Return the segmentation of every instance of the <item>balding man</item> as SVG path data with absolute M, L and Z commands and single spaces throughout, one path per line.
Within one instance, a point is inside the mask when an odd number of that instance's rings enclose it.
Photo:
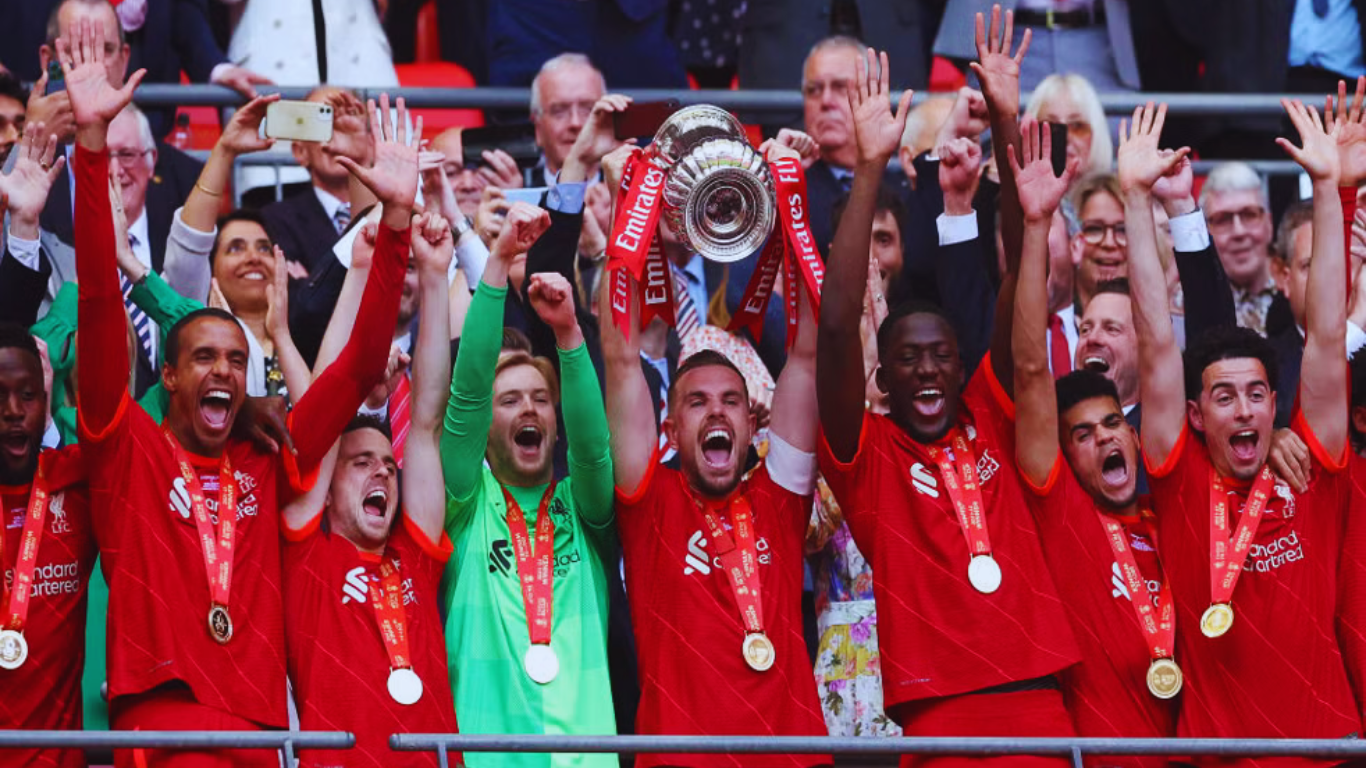
M 594 67 L 586 55 L 579 53 L 563 53 L 545 62 L 533 80 L 531 87 L 530 115 L 535 129 L 536 144 L 543 152 L 541 163 L 533 172 L 533 186 L 554 186 L 557 176 L 595 104 L 606 92 L 605 80 L 601 72 Z
M 1270 249 L 1273 238 L 1272 216 L 1266 188 L 1261 177 L 1248 165 L 1238 162 L 1220 164 L 1211 172 L 1201 190 L 1199 202 L 1234 294 L 1238 324 L 1266 336 L 1280 330 L 1285 324 L 1288 306 L 1272 275 Z M 1281 304 L 1279 323 L 1272 312 L 1273 304 Z

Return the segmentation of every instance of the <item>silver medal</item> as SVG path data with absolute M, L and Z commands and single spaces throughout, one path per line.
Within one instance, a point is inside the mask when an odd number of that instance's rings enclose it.
M 423 693 L 423 683 L 416 673 L 410 668 L 392 669 L 387 681 L 387 686 L 390 696 L 398 703 L 402 705 L 412 705 L 420 699 Z
M 7 629 L 0 632 L 0 668 L 11 670 L 17 669 L 25 663 L 29 652 L 27 643 L 23 634 L 14 630 Z
M 557 655 L 548 644 L 532 644 L 524 656 L 524 667 L 527 674 L 534 682 L 544 685 L 549 683 L 557 677 L 559 670 L 559 663 Z
M 991 594 L 998 590 L 1002 582 L 1002 573 L 1000 567 L 990 554 L 971 557 L 968 572 L 969 581 L 976 590 L 984 594 Z

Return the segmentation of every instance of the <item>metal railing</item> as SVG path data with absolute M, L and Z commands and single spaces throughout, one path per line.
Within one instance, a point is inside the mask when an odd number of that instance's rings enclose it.
M 1341 758 L 1366 757 L 1366 740 L 1178 739 L 1048 738 L 915 738 L 666 736 L 656 735 L 608 736 L 488 735 L 456 734 L 396 734 L 390 737 L 390 747 L 397 751 L 436 751 L 442 768 L 449 766 L 449 752 L 558 753 L 683 753 L 857 755 L 893 755 L 910 754 L 990 757 L 1031 755 L 1069 758 L 1076 768 L 1082 768 L 1084 756 L 1159 756 L 1290 757 Z
M 1100 101 L 1108 115 L 1125 115 L 1149 101 L 1167 103 L 1171 115 L 1244 117 L 1251 116 L 1278 116 L 1283 112 L 1279 101 L 1286 94 L 1215 94 L 1126 92 L 1101 94 Z M 377 97 L 381 93 L 388 93 L 391 98 L 404 97 L 410 107 L 437 108 L 527 110 L 530 97 L 530 89 L 498 87 L 457 88 L 399 88 L 353 88 L 363 98 Z M 621 92 L 639 101 L 655 101 L 673 98 L 685 105 L 707 103 L 735 111 L 766 112 L 799 112 L 802 107 L 801 93 L 795 90 L 717 90 L 627 89 Z M 145 107 L 198 106 L 238 106 L 246 101 L 240 94 L 223 86 L 200 84 L 183 85 L 151 84 L 137 88 L 134 101 Z M 304 87 L 270 87 L 260 88 L 261 93 L 279 92 L 289 99 L 303 98 L 311 89 Z M 1325 94 L 1290 95 L 1311 104 L 1321 105 Z M 914 102 L 918 103 L 933 95 L 923 91 L 915 93 Z
M 0 756 L 7 749 L 71 749 L 94 750 L 135 749 L 202 750 L 242 749 L 278 751 L 287 765 L 293 765 L 298 749 L 351 749 L 355 742 L 354 734 L 346 732 L 263 731 L 237 732 L 219 731 L 36 731 L 0 730 Z

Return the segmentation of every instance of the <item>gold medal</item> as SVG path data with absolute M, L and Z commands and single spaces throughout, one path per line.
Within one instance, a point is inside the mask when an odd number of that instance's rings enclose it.
M 220 644 L 226 645 L 231 639 L 233 635 L 233 623 L 226 607 L 216 604 L 211 607 L 208 616 L 208 625 L 210 633 L 214 640 Z
M 746 634 L 742 647 L 742 653 L 748 666 L 758 672 L 766 671 L 772 667 L 776 659 L 775 649 L 770 639 L 763 632 Z
M 25 663 L 29 652 L 27 643 L 23 634 L 15 630 L 5 629 L 0 632 L 0 668 L 11 670 L 17 669 Z
M 1202 616 L 1200 623 L 1201 631 L 1206 637 L 1215 638 L 1222 636 L 1228 632 L 1234 620 L 1234 614 L 1230 604 L 1224 603 L 1216 603 L 1209 606 Z
M 1160 699 L 1170 699 L 1174 697 L 1181 691 L 1183 684 L 1183 674 L 1178 665 L 1171 658 L 1160 658 L 1152 661 L 1146 675 L 1148 689 L 1154 696 Z

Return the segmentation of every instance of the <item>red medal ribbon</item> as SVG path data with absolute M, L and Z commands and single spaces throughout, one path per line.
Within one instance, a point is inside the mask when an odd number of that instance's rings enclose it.
M 1103 526 L 1131 598 L 1131 602 L 1148 645 L 1150 656 L 1153 660 L 1173 657 L 1174 651 L 1175 630 L 1174 617 L 1174 606 L 1169 585 L 1164 578 L 1159 598 L 1160 608 L 1155 605 L 1146 581 L 1138 567 L 1135 556 L 1128 542 L 1126 529 L 1120 521 L 1097 510 L 1098 516 Z
M 676 326 L 676 318 L 673 288 L 673 275 L 669 264 L 665 259 L 659 234 L 655 232 L 650 239 L 648 252 L 643 271 L 643 278 L 639 282 L 641 318 L 640 326 L 643 330 L 658 316 L 669 326 Z M 698 311 L 705 317 L 706 307 L 697 307 Z
M 21 536 L 21 542 L 15 565 L 12 586 L 7 588 L 0 577 L 0 600 L 5 604 L 3 628 L 23 632 L 32 594 L 33 577 L 40 543 L 43 533 L 43 524 L 48 505 L 48 489 L 40 466 L 35 474 Z M 0 529 L 0 567 L 4 566 L 4 532 Z
M 961 428 L 955 427 L 949 437 L 957 462 L 940 445 L 930 445 L 926 447 L 932 460 L 937 464 L 969 547 L 970 556 L 990 555 L 992 550 L 985 520 L 984 504 L 976 470 L 976 457 Z
M 737 495 L 731 502 L 729 509 L 734 535 L 726 530 L 715 510 L 700 501 L 698 505 L 732 589 L 747 634 L 760 633 L 764 630 L 761 578 L 758 569 L 756 534 L 754 528 L 752 510 L 746 498 Z
M 1223 480 L 1212 466 L 1210 472 L 1210 512 L 1211 602 L 1217 604 L 1229 604 L 1256 534 L 1257 528 L 1269 502 L 1274 479 L 1271 469 L 1264 464 L 1251 489 L 1241 518 L 1231 538 L 1229 534 L 1230 515 L 1227 489 Z
M 217 535 L 209 515 L 202 486 L 198 475 L 190 464 L 183 449 L 168 430 L 164 434 L 172 450 L 191 501 L 192 512 L 201 542 L 210 591 L 212 604 L 228 608 L 232 575 L 236 520 L 236 484 L 229 457 L 225 453 L 222 458 L 219 474 L 220 478 Z
M 505 501 L 508 528 L 512 538 L 531 644 L 549 645 L 551 641 L 553 606 L 553 545 L 555 526 L 548 510 L 556 486 L 552 482 L 541 497 L 537 513 L 534 557 L 531 541 L 523 512 L 506 487 L 502 488 Z
M 651 242 L 656 235 L 662 200 L 662 190 L 666 177 L 665 172 L 638 152 L 627 166 L 628 170 L 623 182 L 626 188 L 621 198 L 607 248 L 609 270 L 624 267 L 639 280 Z
M 800 161 L 792 158 L 783 158 L 770 163 L 770 170 L 774 178 L 778 208 L 785 235 L 803 278 L 812 304 L 813 316 L 819 318 L 819 302 L 824 276 L 824 267 L 814 237 L 811 232 L 807 210 L 806 182 Z
M 412 667 L 402 595 L 400 574 L 390 558 L 384 557 L 378 568 L 379 582 L 369 581 L 370 599 L 392 669 L 403 669 Z

